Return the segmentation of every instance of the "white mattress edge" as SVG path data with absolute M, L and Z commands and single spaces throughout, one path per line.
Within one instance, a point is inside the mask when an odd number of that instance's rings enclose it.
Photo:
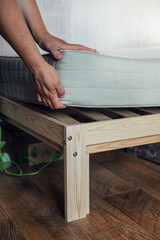
M 86 51 L 73 51 L 76 52 L 81 52 L 89 54 L 93 54 L 95 55 L 112 57 L 119 58 L 137 59 L 160 59 L 160 45 L 156 46 L 141 48 L 122 48 L 109 50 L 105 50 L 101 49 L 98 54 Z M 4 55 L 0 55 L 0 57 L 9 57 L 13 58 L 18 57 L 16 54 L 8 55 L 10 54 L 6 54 Z M 74 52 L 71 50 L 64 50 L 61 52 Z M 43 52 L 42 55 L 48 54 L 48 52 Z

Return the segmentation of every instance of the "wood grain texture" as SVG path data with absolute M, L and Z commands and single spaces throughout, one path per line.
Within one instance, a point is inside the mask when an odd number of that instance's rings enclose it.
M 86 179 L 86 184 L 85 182 L 86 188 L 85 186 L 86 196 L 86 214 L 89 214 L 90 212 L 90 155 L 88 154 L 86 154 L 86 173 L 88 176 Z
M 110 120 L 101 122 L 89 123 L 86 124 L 87 130 L 87 145 L 98 144 L 106 142 L 109 142 L 122 140 L 136 138 L 140 137 L 151 136 L 160 134 L 160 114 L 154 114 L 154 115 L 135 117 L 122 119 L 114 120 Z
M 44 187 L 47 190 L 43 191 L 43 182 L 42 176 L 29 177 L 17 178 L 8 177 L 8 181 L 6 181 L 6 176 L 1 174 L 0 177 L 0 201 L 18 228 L 19 228 L 26 240 L 38 240 L 36 239 L 45 240 L 50 240 L 57 239 L 68 240 L 72 239 L 79 240 L 90 240 L 90 238 L 73 224 L 71 222 L 69 225 L 64 221 L 63 216 L 60 210 L 60 206 L 62 209 L 63 201 L 63 185 L 61 185 L 62 188 L 60 188 L 56 179 L 59 181 L 63 175 L 63 170 L 62 172 L 62 176 L 58 176 L 54 179 L 55 174 L 56 176 L 57 169 L 52 168 L 50 172 L 50 181 L 47 181 Z M 34 179 L 38 177 L 41 179 L 40 183 L 36 184 Z M 46 172 L 43 177 L 48 176 Z M 51 181 L 54 183 L 52 188 Z
M 7 118 L 3 116 L 2 118 L 6 121 L 13 125 L 29 134 L 34 137 L 49 145 L 51 147 L 61 152 L 65 151 L 64 150 L 64 147 L 56 143 L 45 137 L 39 133 L 32 130 L 21 124 L 16 122 L 12 119 L 12 120 L 9 118 Z
M 139 108 L 136 108 L 147 113 L 152 114 L 156 114 L 160 113 L 160 108 L 154 107 L 150 108 L 152 107 L 141 108 L 143 107 Z
M 159 240 L 160 238 L 160 215 L 159 217 L 160 209 L 160 201 L 154 198 L 150 195 L 141 190 L 130 192 L 129 192 L 125 194 L 121 194 L 116 196 L 117 197 L 108 197 L 106 198 L 111 204 L 122 212 L 141 226 L 146 230 L 152 234 L 153 233 Z
M 67 116 L 67 112 L 66 109 L 60 110 L 61 109 L 56 110 L 52 110 L 49 108 L 47 108 L 43 106 L 39 106 L 27 103 L 23 104 L 25 106 L 27 106 L 27 107 L 39 112 L 39 111 L 44 114 L 49 116 L 59 121 L 61 125 L 65 126 L 74 124 L 78 124 L 79 122 L 75 119 L 68 115 Z
M 124 152 L 120 151 L 110 151 L 112 152 L 107 152 L 107 156 L 111 160 L 106 162 L 101 163 L 105 168 L 118 176 L 123 176 L 124 180 L 141 188 L 146 192 L 158 200 L 160 200 L 160 190 L 159 192 L 160 186 L 160 176 L 159 171 L 155 171 L 154 169 L 150 168 L 139 162 L 134 160 L 136 158 Z M 158 165 L 157 168 L 160 168 Z
M 110 118 L 104 114 L 101 113 L 95 110 L 91 109 L 87 109 L 73 108 L 69 108 L 73 111 L 82 115 L 83 116 L 84 116 L 90 119 L 96 121 L 100 121 L 109 120 L 112 118 Z
M 0 96 L 0 112 L 7 117 L 14 120 L 15 122 L 19 123 L 24 126 L 33 131 L 39 133 L 45 137 L 62 146 L 63 146 L 63 138 L 64 140 L 63 131 L 63 127 L 58 120 L 54 119 L 39 112 L 34 111 L 24 106 L 13 101 Z
M 138 157 L 132 155 L 131 157 L 132 161 L 134 158 L 134 161 L 136 161 L 145 166 L 145 167 L 149 167 L 147 168 L 151 169 L 156 172 L 160 173 L 160 166 L 159 168 L 157 164 L 152 164 L 154 163 L 150 161 L 146 161 L 146 159 Z M 130 154 L 129 152 L 129 156 L 130 158 Z
M 108 201 L 108 204 L 106 204 L 105 200 L 100 198 L 100 197 L 95 194 L 91 194 L 91 210 L 96 208 L 96 212 L 101 214 L 101 215 L 106 222 L 107 222 L 106 225 L 107 227 L 107 223 L 115 229 L 115 232 L 112 233 L 113 237 L 115 236 L 113 235 L 116 234 L 117 230 L 121 233 L 122 237 L 124 235 L 127 239 L 142 240 L 159 240 L 154 235 L 145 230 L 136 223 L 131 219 L 124 214 L 120 212 L 117 208 L 114 208 Z M 124 239 L 122 238 L 121 238 L 117 236 L 117 237 L 117 239 Z M 112 239 L 112 238 L 108 238 L 111 239 Z
M 96 122 L 81 124 L 71 117 L 62 113 L 53 113 L 40 112 L 39 109 L 31 109 L 23 104 L 0 97 L 0 102 L 1 112 L 11 123 L 50 145 L 51 146 L 62 151 L 64 147 L 64 139 L 66 142 L 64 153 L 64 184 L 65 206 L 65 219 L 68 222 L 86 217 L 90 210 L 89 205 L 90 198 L 89 185 L 89 153 L 115 149 L 130 146 L 132 146 L 154 142 L 159 142 L 160 138 L 160 113 L 146 116 L 138 116 L 129 112 L 122 112 L 124 119 L 114 119 L 112 120 L 103 114 L 93 110 L 72 110 Z M 159 180 L 156 182 L 159 177 L 159 173 L 137 162 L 134 164 L 124 158 L 127 156 L 113 154 L 113 158 L 122 156 L 120 161 L 116 160 L 113 166 L 112 161 L 99 162 L 103 165 L 103 169 L 101 169 L 102 177 L 94 172 L 95 177 L 101 185 L 106 181 L 109 186 L 98 189 L 98 185 L 94 182 L 92 186 L 92 191 L 96 193 L 94 196 L 97 201 L 96 194 L 100 195 L 103 200 L 106 197 L 131 191 L 139 191 L 142 187 L 145 192 L 160 201 L 160 195 L 159 191 L 160 187 Z M 112 208 L 111 214 L 104 215 L 105 221 L 109 221 L 108 230 L 110 225 L 114 229 L 118 229 L 117 239 L 131 239 L 132 233 L 136 240 L 142 239 L 142 234 L 147 239 L 156 239 L 156 237 L 152 236 L 154 228 L 148 232 L 141 228 L 139 222 L 135 226 L 130 219 L 125 217 Z M 40 231 L 41 239 L 52 239 L 53 233 L 52 237 L 44 224 Z M 0 184 L 1 188 L 0 191 L 0 200 L 7 208 L 3 195 L 7 191 L 4 186 L 6 186 L 4 182 Z M 35 221 L 38 212 L 35 211 L 34 220 L 32 215 L 32 211 L 29 210 L 29 220 L 35 223 L 37 232 L 41 225 Z M 43 211 L 47 211 L 45 199 L 37 193 L 39 199 L 45 202 L 43 210 L 40 214 L 44 215 Z M 16 209 L 22 205 L 24 208 L 24 203 L 25 199 L 20 198 Z M 13 211 L 9 206 L 8 210 L 12 212 L 12 217 L 17 216 L 21 213 Z M 32 199 L 31 206 L 41 207 L 40 203 L 36 205 L 36 201 Z M 59 220 L 59 211 L 52 213 Z M 22 192 L 28 200 L 31 194 L 26 195 L 26 192 Z M 32 239 L 37 238 L 38 234 L 34 232 Z M 19 224 L 23 219 L 21 218 L 15 221 Z M 28 217 L 23 220 L 27 226 Z M 18 191 L 14 188 L 14 192 L 18 195 Z M 123 227 L 121 226 L 122 220 L 125 223 Z M 72 136 L 71 142 L 67 137 Z M 58 189 L 62 189 L 58 182 Z M 120 235 L 119 232 L 125 232 L 125 234 Z M 110 179 L 115 178 L 112 184 Z M 27 236 L 27 232 L 24 230 L 25 236 Z M 117 178 L 118 184 L 114 183 Z M 7 192 L 7 197 L 9 197 L 9 192 Z M 16 199 L 11 199 L 15 203 Z M 129 232 L 124 230 L 129 228 Z M 86 239 L 91 239 L 88 235 Z M 33 225 L 30 230 L 33 231 Z M 76 157 L 73 153 L 77 153 Z M 155 188 L 152 187 L 156 183 Z M 114 224 L 110 223 L 114 220 Z M 123 180 L 121 177 L 123 174 Z
M 107 221 L 109 220 L 105 219 L 103 213 L 100 211 L 98 211 L 98 207 L 99 209 L 100 207 L 99 201 L 97 204 L 97 198 L 96 200 L 93 204 L 93 202 L 91 202 L 91 212 L 89 216 L 88 215 L 84 222 L 84 219 L 77 221 L 76 220 L 76 225 L 80 227 L 91 239 L 98 240 L 122 240 L 129 240 L 129 238 L 121 231 L 120 231 L 119 227 L 114 226 L 112 223 L 112 221 Z M 93 192 L 91 196 L 95 195 Z M 98 206 L 99 204 L 99 208 Z
M 53 117 L 53 118 L 58 120 L 62 122 L 64 125 L 65 126 L 77 124 L 80 124 L 78 123 L 80 122 L 75 119 L 71 117 L 64 113 L 60 112 L 51 113 L 51 112 L 49 113 L 46 111 L 43 112 L 46 113 L 48 116 Z
M 67 127 L 66 129 L 65 136 L 66 142 L 64 154 L 64 173 L 65 195 L 65 218 L 67 222 L 68 222 L 86 217 L 86 214 L 89 210 L 89 206 L 87 206 L 89 202 L 88 198 L 89 190 L 89 183 L 88 185 L 89 177 L 89 165 L 88 167 L 89 162 L 88 157 L 86 154 L 86 130 L 85 126 L 80 125 L 75 127 Z M 70 142 L 68 139 L 69 136 L 72 136 L 72 140 Z M 77 153 L 77 157 L 73 156 L 74 153 Z
M 60 240 L 113 240 L 160 240 L 155 236 L 159 230 L 156 226 L 159 222 L 159 201 L 156 196 L 156 191 L 159 195 L 159 178 L 160 166 L 154 165 L 158 168 L 151 168 L 151 165 L 147 166 L 139 160 L 122 151 L 117 151 L 105 152 L 91 155 L 90 166 L 91 170 L 90 175 L 91 190 L 90 191 L 90 213 L 87 217 L 77 221 L 66 223 L 63 218 L 64 198 L 63 199 L 64 191 L 64 166 L 63 161 L 59 161 L 56 165 L 52 165 L 44 170 L 39 175 L 32 177 L 27 177 L 17 178 L 8 176 L 0 173 L 0 204 L 3 208 L 8 216 L 12 219 L 13 223 L 23 235 L 26 240 L 51 240 L 55 239 Z M 146 179 L 151 181 L 150 188 L 152 187 L 152 193 L 146 191 Z M 24 171 L 33 171 L 34 167 L 23 166 Z M 155 197 L 151 196 L 154 191 Z
M 108 108 L 110 109 L 106 109 L 109 111 L 123 117 L 135 117 L 140 115 L 136 113 L 126 109 L 122 109 L 114 108 L 116 109 L 112 108 Z
M 150 136 L 138 138 L 129 139 L 125 140 L 116 141 L 107 143 L 97 144 L 87 146 L 87 153 L 94 153 L 106 151 L 119 149 L 126 148 L 134 146 L 138 146 L 142 145 L 155 143 L 160 142 L 160 135 L 153 135 L 155 136 Z
M 16 227 L 13 223 L 11 219 L 8 216 L 2 207 L 0 207 L 0 239 L 3 240 L 25 240 L 25 238 L 23 236 Z
M 93 156 L 93 158 L 91 155 L 91 173 L 90 171 L 91 176 L 94 176 L 91 181 L 91 189 L 99 195 L 104 198 L 110 196 L 114 196 L 114 197 L 119 194 L 126 193 L 131 192 L 129 191 L 134 191 L 139 189 L 138 187 L 131 183 L 130 183 L 123 179 L 123 176 L 118 176 L 105 168 L 105 166 L 98 161 L 105 156 L 101 154 L 97 154 L 97 157 Z

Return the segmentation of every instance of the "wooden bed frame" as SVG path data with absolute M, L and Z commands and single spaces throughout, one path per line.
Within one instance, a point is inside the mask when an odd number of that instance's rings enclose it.
M 89 212 L 89 155 L 93 153 L 147 144 L 160 142 L 160 108 L 145 108 L 105 109 L 94 109 L 72 108 L 69 107 L 64 110 L 60 110 L 52 111 L 45 107 L 32 104 L 26 104 L 0 97 L 0 112 L 5 120 L 35 137 L 61 152 L 64 153 L 64 186 L 65 208 L 65 220 L 68 222 L 86 217 Z

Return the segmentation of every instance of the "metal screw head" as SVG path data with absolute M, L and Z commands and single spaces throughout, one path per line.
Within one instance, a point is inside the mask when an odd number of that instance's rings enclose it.
M 76 152 L 74 152 L 73 155 L 75 157 L 79 154 Z
M 72 140 L 72 136 L 69 136 L 68 139 L 70 142 Z

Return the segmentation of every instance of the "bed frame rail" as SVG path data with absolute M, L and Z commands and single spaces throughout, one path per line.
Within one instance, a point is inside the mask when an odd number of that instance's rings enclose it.
M 67 222 L 84 218 L 89 212 L 89 154 L 116 149 L 153 143 L 160 142 L 160 107 L 138 108 L 114 108 L 92 109 L 78 108 L 68 107 L 63 110 L 51 110 L 44 106 L 14 101 L 0 96 L 0 112 L 3 118 L 7 121 L 37 138 L 54 148 L 64 153 L 64 172 L 65 218 Z

